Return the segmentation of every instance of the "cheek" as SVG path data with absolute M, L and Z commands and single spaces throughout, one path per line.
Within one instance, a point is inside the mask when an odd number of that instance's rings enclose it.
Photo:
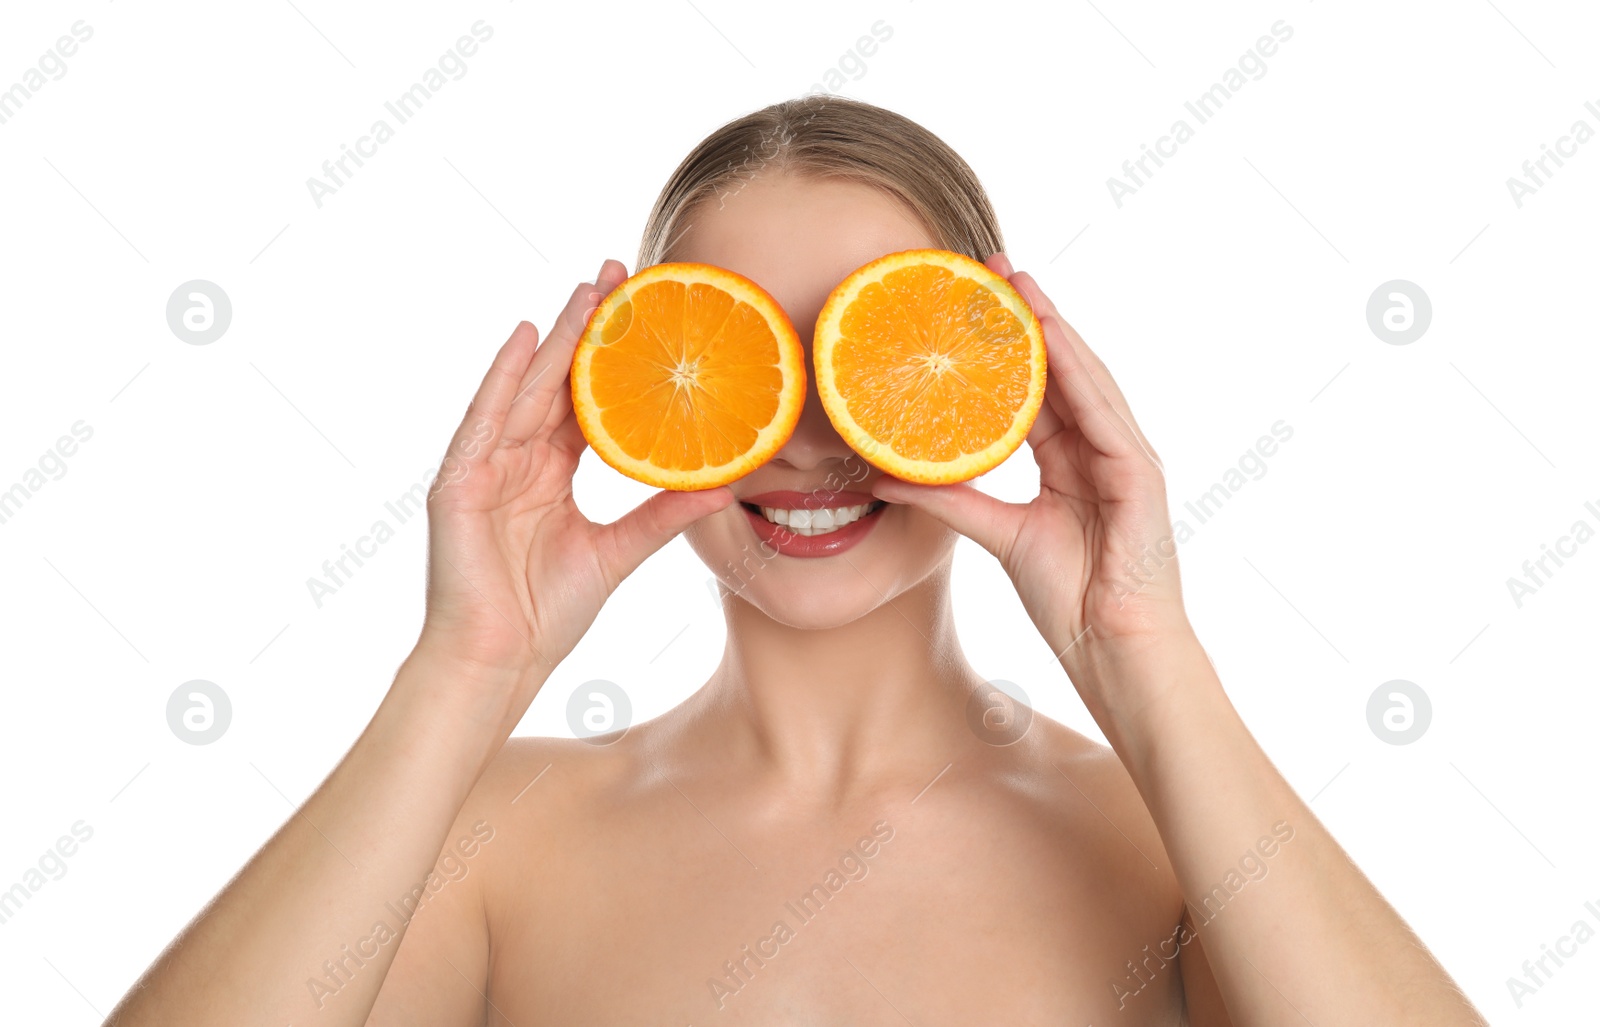
M 959 535 L 936 518 L 916 508 L 902 506 L 898 511 L 899 536 L 901 548 L 918 553 L 918 564 L 940 563 L 954 546 Z
M 736 504 L 728 509 L 700 520 L 689 526 L 683 533 L 683 537 L 702 562 L 713 572 L 725 567 L 731 560 L 738 548 L 735 531 L 745 526 L 732 518 L 744 516 L 741 508 Z

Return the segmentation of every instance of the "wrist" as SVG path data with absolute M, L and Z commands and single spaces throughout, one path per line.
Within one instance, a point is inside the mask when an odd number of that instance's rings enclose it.
M 452 678 L 490 689 L 508 689 L 527 681 L 542 682 L 554 668 L 555 662 L 547 661 L 539 648 L 528 642 L 510 649 L 498 645 L 492 652 L 485 652 L 483 647 L 460 642 L 466 632 L 425 624 L 406 662 Z
M 400 666 L 382 705 L 401 723 L 411 725 L 419 741 L 447 757 L 482 767 L 500 748 L 544 682 L 546 675 L 529 669 L 487 667 L 419 644 Z
M 1192 628 L 1185 622 L 1165 630 L 1103 638 L 1088 630 L 1060 661 L 1081 697 L 1108 739 L 1147 734 L 1157 726 L 1156 717 L 1180 695 L 1188 697 L 1222 687 L 1209 658 Z
M 458 805 L 464 800 L 504 742 L 487 713 L 469 709 L 463 712 L 463 704 L 454 702 L 434 680 L 414 664 L 403 664 L 354 748 L 383 768 L 426 768 L 427 779 Z

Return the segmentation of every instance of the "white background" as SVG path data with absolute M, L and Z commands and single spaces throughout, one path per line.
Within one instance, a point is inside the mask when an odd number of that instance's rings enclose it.
M 8 6 L 0 20 L 0 90 L 83 19 L 94 35 L 0 130 L 0 490 L 11 487 L 79 419 L 95 434 L 0 530 L 4 641 L 0 890 L 11 886 L 79 819 L 94 835 L 0 932 L 0 991 L 13 1021 L 91 1025 L 328 772 L 365 724 L 420 627 L 426 526 L 413 519 L 319 609 L 305 584 L 434 467 L 491 355 L 521 317 L 542 326 L 608 255 L 633 266 L 645 214 L 670 170 L 707 131 L 750 110 L 808 91 L 881 19 L 893 33 L 838 90 L 915 118 L 963 153 L 992 193 L 1015 265 L 1034 274 L 1114 372 L 1163 460 L 1177 517 L 1281 418 L 1294 436 L 1180 551 L 1190 613 L 1240 713 L 1291 782 L 1494 1023 L 1575 1024 L 1600 1002 L 1600 939 L 1587 944 L 1517 1009 L 1505 981 L 1600 905 L 1595 814 L 1597 542 L 1588 543 L 1518 608 L 1506 582 L 1581 519 L 1598 528 L 1595 288 L 1600 139 L 1587 144 L 1518 208 L 1505 182 L 1600 101 L 1600 11 L 1576 2 L 1138 4 L 1117 0 L 1015 8 L 890 0 L 760 8 L 724 0 L 646 4 L 338 4 L 316 0 L 141 5 L 85 0 Z M 702 567 L 678 540 L 628 580 L 531 708 L 521 732 L 566 735 L 566 696 L 591 677 L 621 683 L 643 720 L 681 701 L 714 667 L 724 633 Z M 958 623 L 975 666 L 1020 685 L 1046 714 L 1100 737 L 992 560 L 966 542 L 956 560 Z M 319 210 L 305 184 L 376 118 L 480 18 L 494 37 Z M 1106 185 L 1280 18 L 1294 37 L 1120 209 Z M 233 324 L 215 344 L 187 345 L 166 324 L 167 297 L 191 278 L 217 282 L 233 301 Z M 1433 323 L 1417 343 L 1390 346 L 1367 327 L 1367 297 L 1391 278 L 1417 282 L 1432 300 Z M 1432 699 L 1433 723 L 1416 743 L 1388 745 L 1367 725 L 1367 697 L 1395 678 L 1416 682 Z M 167 727 L 167 696 L 198 677 L 231 696 L 232 726 L 215 744 L 187 745 Z M 587 455 L 576 488 L 585 511 L 609 519 L 650 493 Z M 1022 499 L 1036 480 L 1025 452 L 983 479 L 990 491 Z

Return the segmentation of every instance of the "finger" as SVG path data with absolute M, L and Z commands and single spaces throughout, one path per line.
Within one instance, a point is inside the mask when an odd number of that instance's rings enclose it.
M 538 330 L 527 321 L 521 321 L 497 353 L 451 442 L 446 455 L 446 463 L 469 464 L 481 458 L 499 437 L 518 386 L 533 355 L 538 338 Z
M 609 580 L 613 587 L 630 574 L 648 557 L 697 520 L 727 508 L 735 500 L 731 488 L 723 486 L 713 489 L 690 491 L 662 490 L 617 520 L 601 527 L 600 550 L 606 559 Z
M 1025 439 L 1032 448 L 1037 449 L 1045 440 L 1055 435 L 1064 429 L 1066 424 L 1057 408 L 1056 402 L 1044 402 L 1041 407 Z M 1012 263 L 1003 251 L 996 251 L 983 263 L 993 271 L 1008 279 L 1015 273 Z M 1053 398 L 1047 392 L 1047 400 Z
M 1139 427 L 1128 402 L 1103 361 L 1082 339 L 1031 275 L 1021 272 L 1012 276 L 1012 284 L 1022 292 L 1038 315 L 1050 314 L 1060 322 L 1066 335 L 1103 394 L 1109 399 L 1122 418 L 1131 428 L 1144 448 L 1153 454 L 1153 448 Z
M 543 423 L 535 432 L 541 436 L 547 436 L 559 429 L 573 413 L 570 377 L 570 370 L 574 355 L 569 354 L 560 361 L 561 372 Z M 594 292 L 589 297 L 590 302 L 581 315 L 582 323 L 585 329 L 599 303 L 628 277 L 627 269 L 621 262 L 608 259 L 604 262 L 598 275 Z M 582 328 L 572 346 L 575 353 L 576 342 L 581 340 Z
M 1011 281 L 1023 294 L 1043 325 L 1047 319 L 1055 323 L 1057 332 L 1065 342 L 1066 355 L 1072 358 L 1070 364 L 1081 369 L 1078 375 L 1067 374 L 1066 367 L 1052 347 L 1050 332 L 1046 332 L 1047 353 L 1053 366 L 1063 368 L 1050 398 L 1063 400 L 1057 412 L 1067 416 L 1087 403 L 1089 408 L 1100 410 L 1103 416 L 1099 425 L 1089 425 L 1080 419 L 1080 428 L 1095 447 L 1110 455 L 1120 451 L 1101 428 L 1108 427 L 1122 436 L 1131 448 L 1141 453 L 1155 467 L 1160 468 L 1159 459 L 1133 417 L 1130 406 L 1105 365 L 1060 313 L 1033 277 L 1024 271 L 1011 275 Z
M 1003 558 L 1015 538 L 1023 513 L 1022 507 L 985 494 L 967 483 L 943 485 L 921 485 L 886 476 L 875 481 L 871 487 L 873 495 L 888 502 L 913 506 L 929 514 L 961 534 L 971 539 L 997 558 Z
M 1062 323 L 1054 315 L 1046 314 L 1039 319 L 1044 330 L 1051 386 L 1085 439 L 1100 452 L 1112 457 L 1122 458 L 1141 456 L 1158 466 L 1152 455 L 1147 452 L 1136 433 L 1101 390 L 1081 356 L 1070 343 Z
M 1129 438 L 1152 465 L 1159 469 L 1162 463 L 1149 441 L 1137 424 L 1126 400 L 1107 370 L 1070 324 L 1055 314 L 1050 318 L 1068 342 L 1070 351 L 1088 371 L 1090 380 L 1094 384 L 1112 416 L 1112 425 L 1128 433 Z
M 562 381 L 568 386 L 561 389 L 552 397 L 543 422 L 536 430 L 534 434 L 537 438 L 552 439 L 568 422 L 577 425 L 568 378 Z
M 1038 315 L 1048 314 L 1054 316 L 1064 325 L 1069 324 L 1053 302 L 1030 274 L 1023 272 L 1014 274 L 1012 284 L 1022 292 Z M 1112 399 L 1125 404 L 1125 400 L 1102 361 L 1083 343 L 1085 362 L 1090 368 L 1102 390 Z M 1072 334 L 1081 345 L 1081 337 L 1074 331 Z
M 568 377 L 574 351 L 596 308 L 627 276 L 625 267 L 620 262 L 608 259 L 603 263 L 595 283 L 580 283 L 574 290 L 548 336 L 538 349 L 524 376 L 507 422 L 505 437 L 509 444 L 522 444 L 535 434 L 561 423 L 561 411 L 552 411 L 552 405 L 558 403 L 568 387 Z
M 557 427 L 550 431 L 547 437 L 550 445 L 560 451 L 568 454 L 575 460 L 580 458 L 588 444 L 568 398 L 565 402 L 566 408 L 566 417 Z
M 602 295 L 594 284 L 585 282 L 576 286 L 567 303 L 557 318 L 552 330 L 535 352 L 521 380 L 506 421 L 504 439 L 508 445 L 524 444 L 547 423 L 551 405 L 560 393 L 577 341 Z M 561 362 L 557 349 L 565 352 L 565 363 Z
M 1075 352 L 1088 368 L 1096 383 L 1125 423 L 1129 426 L 1143 448 L 1154 458 L 1154 449 L 1140 427 L 1125 396 L 1104 362 L 1083 340 L 1073 326 L 1058 314 L 1054 314 Z
M 1067 423 L 1058 410 L 1056 402 L 1047 393 L 1047 401 L 1041 404 L 1039 411 L 1026 437 L 1026 442 L 1032 449 L 1036 449 L 1046 440 L 1065 430 Z

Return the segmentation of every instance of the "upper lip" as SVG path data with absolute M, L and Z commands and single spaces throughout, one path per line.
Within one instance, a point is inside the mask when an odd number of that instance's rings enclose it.
M 874 503 L 879 500 L 868 492 L 843 490 L 833 491 L 819 487 L 811 491 L 775 490 L 738 497 L 741 502 L 758 506 L 780 509 L 815 510 L 856 506 Z

